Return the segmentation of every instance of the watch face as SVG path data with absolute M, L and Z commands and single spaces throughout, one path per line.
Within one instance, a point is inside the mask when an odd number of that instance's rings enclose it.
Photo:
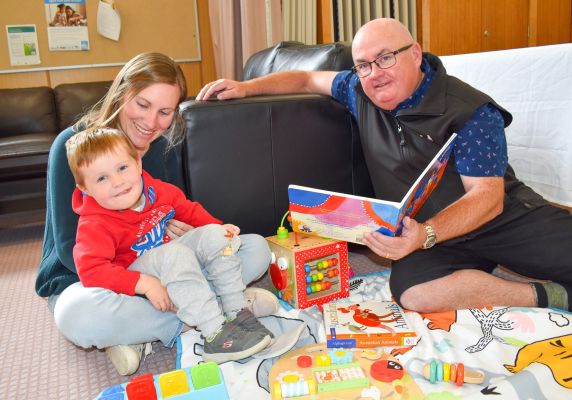
M 436 234 L 432 227 L 426 224 L 425 223 L 424 228 L 427 234 L 426 239 L 423 245 L 423 248 L 426 249 L 433 247 L 435 244 L 437 239 Z

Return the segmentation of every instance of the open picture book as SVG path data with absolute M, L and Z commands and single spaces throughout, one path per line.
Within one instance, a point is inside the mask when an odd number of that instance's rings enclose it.
M 326 303 L 323 307 L 324 324 L 327 348 L 367 348 L 385 346 L 412 346 L 417 344 L 418 338 L 416 333 L 408 323 L 401 307 L 395 301 L 368 301 L 356 303 L 343 301 Z
M 401 232 L 403 217 L 408 216 L 413 218 L 439 183 L 451 154 L 456 136 L 455 132 L 435 156 L 413 184 L 400 203 L 334 192 L 313 188 L 295 185 L 288 185 L 289 207 L 294 232 L 301 232 L 361 244 L 364 233 L 376 231 L 389 236 L 399 236 Z

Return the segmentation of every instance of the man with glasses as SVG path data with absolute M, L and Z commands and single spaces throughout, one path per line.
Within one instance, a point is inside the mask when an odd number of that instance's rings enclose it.
M 364 243 L 376 254 L 393 260 L 390 285 L 393 296 L 406 308 L 424 313 L 487 306 L 534 306 L 570 309 L 572 290 L 572 263 L 566 249 L 572 242 L 572 217 L 567 211 L 551 206 L 539 195 L 516 179 L 508 161 L 504 128 L 512 122 L 512 115 L 485 94 L 447 74 L 439 58 L 422 50 L 405 27 L 398 20 L 383 18 L 366 23 L 356 34 L 352 44 L 352 56 L 355 64 L 351 71 L 280 72 L 244 82 L 223 79 L 207 84 L 197 96 L 198 100 L 207 99 L 216 92 L 219 100 L 262 94 L 313 93 L 331 96 L 347 106 L 358 124 L 364 153 L 376 195 L 380 199 L 399 201 L 432 158 L 454 132 L 458 134 L 452 156 L 440 183 L 414 219 L 405 218 L 401 237 L 387 237 L 376 232 L 364 236 Z M 525 276 L 550 281 L 525 283 L 502 279 L 490 273 L 499 264 Z

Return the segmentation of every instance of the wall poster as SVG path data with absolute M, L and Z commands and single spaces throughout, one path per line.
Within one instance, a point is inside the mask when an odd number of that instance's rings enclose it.
M 85 51 L 89 50 L 88 24 L 86 9 L 86 0 L 44 0 L 46 17 L 48 26 L 48 42 L 50 51 Z

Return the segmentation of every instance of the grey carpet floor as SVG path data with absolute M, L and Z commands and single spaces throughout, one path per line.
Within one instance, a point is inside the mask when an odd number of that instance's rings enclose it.
M 41 244 L 43 233 L 43 213 L 38 215 L 26 214 L 13 218 L 0 218 L 0 399 L 80 400 L 93 398 L 106 387 L 127 381 L 126 377 L 119 376 L 103 352 L 95 349 L 87 351 L 73 345 L 58 332 L 44 299 L 37 296 L 34 289 L 35 278 L 41 255 Z M 135 375 L 164 373 L 176 367 L 176 348 L 168 349 L 156 342 L 153 346 L 154 353 L 147 357 Z M 357 275 L 375 271 L 382 265 L 387 265 L 385 260 L 377 258 L 358 248 L 350 252 L 350 264 Z M 268 277 L 264 277 L 254 285 L 268 288 L 270 284 Z
M 0 291 L 2 298 L 0 305 L 0 399 L 70 399 L 93 399 L 100 391 L 109 386 L 126 381 L 126 377 L 119 376 L 109 361 L 105 353 L 96 349 L 87 351 L 75 346 L 65 339 L 58 331 L 44 299 L 37 296 L 34 290 L 34 284 L 41 253 L 41 242 L 43 234 L 43 224 L 30 225 L 0 229 Z M 157 343 L 153 347 L 154 353 L 143 362 L 136 375 L 150 373 L 155 374 L 175 369 L 176 348 L 168 349 Z

